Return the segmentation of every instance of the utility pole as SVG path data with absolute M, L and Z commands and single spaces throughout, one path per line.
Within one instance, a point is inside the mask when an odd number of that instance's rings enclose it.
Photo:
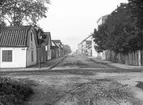
M 39 33 L 38 32 L 39 44 L 39 68 L 41 68 L 41 53 L 42 47 L 41 49 L 42 40 L 41 42 L 42 38 L 41 33 L 42 35 L 41 29 Z
M 39 53 L 39 68 L 41 68 L 41 44 L 40 42 Z

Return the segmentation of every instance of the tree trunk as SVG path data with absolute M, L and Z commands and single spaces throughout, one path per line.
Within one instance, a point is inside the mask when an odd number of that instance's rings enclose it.
M 118 53 L 114 52 L 115 54 L 114 55 L 114 59 L 113 57 L 114 62 L 118 63 L 116 62 L 118 62 L 118 58 L 117 57 Z

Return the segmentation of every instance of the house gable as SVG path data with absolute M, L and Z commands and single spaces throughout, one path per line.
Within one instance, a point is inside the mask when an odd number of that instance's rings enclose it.
M 38 42 L 37 35 L 34 29 L 32 28 L 34 27 L 31 27 L 28 32 L 27 35 L 28 33 L 26 41 L 26 46 L 29 48 L 34 48 L 38 47 Z
M 51 46 L 51 42 L 52 44 L 51 40 L 51 36 L 50 32 L 46 32 L 44 33 L 46 36 L 45 43 Z
M 27 39 L 27 47 L 26 62 L 27 67 L 28 66 L 33 65 L 37 63 L 37 58 L 38 60 L 37 55 L 37 49 L 38 45 L 37 34 L 35 31 L 34 27 L 31 27 L 28 32 Z

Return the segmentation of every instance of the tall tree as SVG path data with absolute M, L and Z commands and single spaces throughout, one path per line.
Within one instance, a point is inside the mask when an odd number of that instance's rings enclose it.
M 109 15 L 105 23 L 106 24 L 100 25 L 98 31 L 95 31 L 94 34 L 95 41 L 97 45 L 96 48 L 100 51 L 107 49 L 107 50 L 111 50 L 117 53 L 126 53 L 138 50 L 143 48 L 143 42 L 141 36 L 140 31 L 136 24 L 136 18 L 134 18 L 131 14 L 131 9 L 129 4 L 121 4 L 120 6 Z
M 135 19 L 136 17 L 136 22 L 138 27 L 142 29 L 143 29 L 143 0 L 128 0 L 129 2 L 129 3 L 131 10 L 131 14 Z
M 47 4 L 50 2 L 46 0 L 5 0 L 5 2 L 3 2 L 0 6 L 1 14 L 1 18 L 10 23 L 10 25 L 21 25 L 25 23 L 30 24 L 35 24 L 42 18 L 46 17 L 46 13 L 48 10 Z
M 5 23 L 1 17 L 2 15 L 2 11 L 0 9 L 0 26 L 4 26 L 5 24 Z M 2 4 L 6 1 L 4 0 L 0 0 L 0 6 L 2 6 Z

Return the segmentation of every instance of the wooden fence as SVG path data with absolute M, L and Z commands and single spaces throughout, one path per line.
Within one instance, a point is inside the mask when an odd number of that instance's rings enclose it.
M 105 51 L 104 54 L 105 52 L 104 56 L 105 54 L 105 59 L 111 61 L 120 63 L 129 65 L 142 66 L 143 66 L 143 51 L 138 51 L 126 54 L 118 53 L 117 55 L 115 52 L 111 51 Z

